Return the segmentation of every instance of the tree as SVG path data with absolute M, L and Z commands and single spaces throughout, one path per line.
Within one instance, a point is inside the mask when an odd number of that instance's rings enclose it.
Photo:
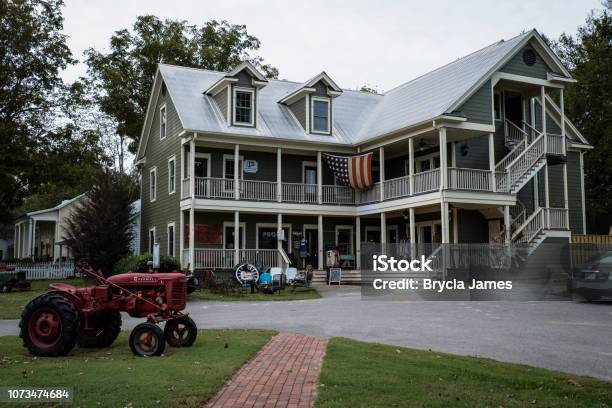
M 579 27 L 575 36 L 563 33 L 557 41 L 551 41 L 552 46 L 578 83 L 567 86 L 564 99 L 567 116 L 581 131 L 586 138 L 595 148 L 585 154 L 585 189 L 588 226 L 589 232 L 607 234 L 612 223 L 612 141 L 610 137 L 612 126 L 612 0 L 603 3 L 604 8 L 600 11 L 592 11 L 587 18 L 585 24 Z
M 102 269 L 105 273 L 110 274 L 115 263 L 128 254 L 133 237 L 132 204 L 138 196 L 138 191 L 133 179 L 126 175 L 109 169 L 105 169 L 99 173 L 95 184 L 87 194 L 81 205 L 76 208 L 67 220 L 67 234 L 63 237 L 77 259 L 86 258 L 93 267 Z
M 24 204 L 24 199 L 36 195 L 65 189 L 68 185 L 77 188 L 91 183 L 91 177 L 99 166 L 102 156 L 94 133 L 79 129 L 66 115 L 74 100 L 73 95 L 78 89 L 65 85 L 59 76 L 59 72 L 75 62 L 66 43 L 66 36 L 62 34 L 63 20 L 61 9 L 64 3 L 60 0 L 9 0 L 0 2 L 0 224 L 11 220 L 15 208 Z
M 225 21 L 210 20 L 200 27 L 176 20 L 163 20 L 151 15 L 138 16 L 131 30 L 125 29 L 116 31 L 110 40 L 110 52 L 105 53 L 89 48 L 85 53 L 85 60 L 88 66 L 88 81 L 97 88 L 96 96 L 101 110 L 112 117 L 117 122 L 116 133 L 131 140 L 129 149 L 132 154 L 136 151 L 158 62 L 221 71 L 227 71 L 244 60 L 249 60 L 261 69 L 269 77 L 278 77 L 278 70 L 270 65 L 263 64 L 262 58 L 252 53 L 260 48 L 260 42 L 256 37 L 249 35 L 244 25 L 233 25 Z
M 377 90 L 367 85 L 362 85 L 358 90 L 361 92 L 366 92 L 376 94 L 378 94 Z

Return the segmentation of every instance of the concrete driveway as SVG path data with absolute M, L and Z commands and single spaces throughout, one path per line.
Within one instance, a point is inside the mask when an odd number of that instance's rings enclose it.
M 562 371 L 612 380 L 612 303 L 543 302 L 446 302 L 361 300 L 360 288 L 356 287 L 319 287 L 324 297 L 316 300 L 265 302 L 190 302 L 187 309 L 200 328 L 266 328 L 326 337 L 339 336 L 362 340 L 466 355 L 487 357 L 502 361 L 527 364 Z M 19 321 L 0 321 L 0 335 L 17 334 Z M 124 316 L 124 329 L 132 328 L 139 321 Z

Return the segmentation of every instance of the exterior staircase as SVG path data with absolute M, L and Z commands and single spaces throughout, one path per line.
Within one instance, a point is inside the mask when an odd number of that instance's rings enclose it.
M 503 175 L 502 180 L 497 181 L 498 191 L 504 191 L 516 194 L 546 165 L 548 156 L 552 155 L 565 156 L 565 142 L 562 136 L 539 131 L 523 121 L 523 128 L 506 119 L 504 123 L 504 139 L 506 147 L 511 151 L 497 163 L 495 168 L 496 174 Z M 567 210 L 563 208 L 536 208 L 533 213 L 527 214 L 526 207 L 517 199 L 517 205 L 511 208 L 510 230 L 512 243 L 528 245 L 530 253 L 538 247 L 547 237 L 547 231 L 554 230 L 565 230 L 569 228 L 567 220 Z M 504 242 L 504 231 L 496 241 Z M 499 209 L 503 215 L 503 209 Z

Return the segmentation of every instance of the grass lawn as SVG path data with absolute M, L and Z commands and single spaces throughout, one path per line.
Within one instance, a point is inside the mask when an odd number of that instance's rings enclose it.
M 289 288 L 273 295 L 256 292 L 254 294 L 248 293 L 244 295 L 234 294 L 228 294 L 230 295 L 214 293 L 209 290 L 198 290 L 192 293 L 188 297 L 189 300 L 201 300 L 224 301 L 282 301 L 295 300 L 316 299 L 321 297 L 317 290 L 311 287 L 310 288 L 296 287 L 295 289 Z
M 3 386 L 19 386 L 48 387 L 73 386 L 75 394 L 74 407 L 85 407 L 198 407 L 214 395 L 239 367 L 253 356 L 276 332 L 257 330 L 205 330 L 199 332 L 195 344 L 190 348 L 166 348 L 164 356 L 147 358 L 133 356 L 128 345 L 129 332 L 122 332 L 112 347 L 104 349 L 75 349 L 69 356 L 60 358 L 35 358 L 27 353 L 19 338 L 12 336 L 0 337 L 0 376 Z
M 72 279 L 64 280 L 60 279 L 58 280 L 35 280 L 31 281 L 32 285 L 32 289 L 27 291 L 20 291 L 14 290 L 9 293 L 0 293 L 0 319 L 19 319 L 24 306 L 31 300 L 43 293 L 47 291 L 49 285 L 54 282 L 61 283 L 65 283 L 80 287 L 93 284 L 82 279 Z
M 462 356 L 354 341 L 335 337 L 328 344 L 326 356 L 319 381 L 317 407 L 569 407 L 612 407 L 612 383 L 585 377 L 581 377 L 522 365 L 497 362 L 489 359 Z

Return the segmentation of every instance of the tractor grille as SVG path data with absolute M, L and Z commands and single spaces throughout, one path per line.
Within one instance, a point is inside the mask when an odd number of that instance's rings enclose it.
M 172 281 L 167 285 L 166 290 L 167 300 L 168 306 L 172 309 L 179 310 L 183 310 L 186 305 L 186 282 L 182 281 Z

